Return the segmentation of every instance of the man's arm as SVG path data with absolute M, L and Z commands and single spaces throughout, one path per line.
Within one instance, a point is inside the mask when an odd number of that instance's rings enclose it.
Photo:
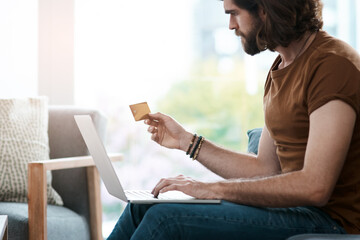
M 269 176 L 277 174 L 279 172 L 280 168 L 273 139 L 270 136 L 266 127 L 264 127 L 260 140 L 258 153 L 258 156 L 251 154 L 244 154 L 228 150 L 225 149 L 214 144 L 207 140 L 204 141 L 197 159 L 199 162 L 213 172 L 225 178 L 249 178 L 263 176 Z M 193 137 L 191 133 L 186 131 L 183 127 L 170 117 L 160 113 L 149 114 L 151 120 L 147 120 L 144 122 L 150 126 L 148 130 L 152 135 L 152 139 L 156 142 L 165 147 L 178 149 L 186 152 L 190 142 Z
M 347 104 L 342 101 L 335 100 L 326 104 L 313 112 L 310 116 L 310 126 L 309 137 L 305 157 L 303 170 L 267 177 L 252 179 L 240 179 L 228 180 L 212 183 L 204 183 L 195 181 L 181 176 L 173 179 L 162 179 L 153 190 L 154 196 L 161 192 L 172 190 L 178 190 L 190 195 L 200 198 L 211 198 L 222 199 L 243 204 L 259 206 L 274 207 L 280 207 L 303 206 L 309 205 L 314 206 L 322 206 L 326 204 L 332 192 L 340 174 L 348 151 L 352 136 L 355 123 L 356 115 L 355 111 Z
M 258 155 L 239 153 L 227 150 L 210 142 L 205 140 L 203 144 L 197 160 L 203 165 L 213 172 L 225 178 L 249 178 L 274 175 L 279 173 L 280 169 L 279 163 L 274 142 L 265 126 L 263 129 L 260 139 L 259 146 Z

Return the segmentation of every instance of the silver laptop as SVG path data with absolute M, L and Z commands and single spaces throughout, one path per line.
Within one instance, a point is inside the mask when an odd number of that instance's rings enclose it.
M 197 199 L 178 191 L 171 191 L 161 194 L 156 199 L 151 193 L 151 191 L 141 190 L 124 190 L 109 158 L 107 154 L 104 146 L 95 128 L 91 118 L 89 115 L 75 115 L 74 117 L 78 127 L 85 142 L 98 170 L 108 192 L 112 195 L 126 202 L 146 204 L 159 203 L 199 203 L 216 204 L 222 202 L 219 200 Z

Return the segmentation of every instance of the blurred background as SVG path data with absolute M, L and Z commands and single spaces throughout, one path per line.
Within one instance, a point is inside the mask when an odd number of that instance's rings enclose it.
M 100 109 L 108 119 L 108 130 L 106 145 L 109 152 L 120 152 L 125 155 L 124 161 L 115 165 L 119 177 L 127 189 L 151 189 L 160 178 L 183 174 L 205 181 L 220 179 L 179 151 L 161 148 L 151 141 L 145 125 L 141 122 L 135 122 L 129 109 L 130 104 L 147 101 L 152 112 L 162 112 L 170 115 L 180 122 L 188 130 L 202 135 L 221 146 L 237 151 L 247 151 L 247 130 L 264 126 L 262 102 L 263 86 L 269 69 L 277 54 L 268 51 L 253 57 L 248 56 L 243 52 L 240 40 L 228 27 L 228 17 L 225 13 L 221 1 L 195 0 L 170 1 L 166 0 L 151 1 L 145 0 L 130 1 L 116 0 L 42 0 L 0 0 L 0 97 L 10 97 L 40 95 L 49 95 L 51 104 L 69 104 Z M 360 15 L 360 0 L 324 0 L 323 18 L 327 32 L 345 41 L 360 52 Z M 103 235 L 107 238 L 126 204 L 108 194 L 102 185 L 103 219 Z

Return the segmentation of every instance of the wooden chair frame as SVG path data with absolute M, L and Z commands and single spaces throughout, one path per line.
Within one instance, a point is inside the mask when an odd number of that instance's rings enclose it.
M 102 234 L 102 209 L 100 195 L 100 177 L 93 160 L 91 156 L 86 156 L 82 157 L 61 158 L 52 160 L 39 161 L 28 163 L 28 212 L 29 234 L 29 240 L 47 240 L 47 184 L 46 171 L 58 170 L 82 167 L 87 167 L 87 178 L 90 213 L 90 220 L 91 240 L 98 240 L 103 239 Z M 120 161 L 124 157 L 120 154 L 113 154 L 109 156 L 112 161 Z

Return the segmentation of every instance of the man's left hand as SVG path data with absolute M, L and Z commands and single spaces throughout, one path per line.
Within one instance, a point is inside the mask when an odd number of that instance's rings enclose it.
M 174 190 L 179 191 L 196 198 L 203 199 L 219 199 L 218 194 L 214 191 L 215 183 L 205 183 L 193 180 L 192 178 L 186 177 L 182 175 L 172 178 L 167 178 L 161 179 L 152 191 L 152 194 L 156 197 L 161 193 L 165 193 L 165 192 Z

